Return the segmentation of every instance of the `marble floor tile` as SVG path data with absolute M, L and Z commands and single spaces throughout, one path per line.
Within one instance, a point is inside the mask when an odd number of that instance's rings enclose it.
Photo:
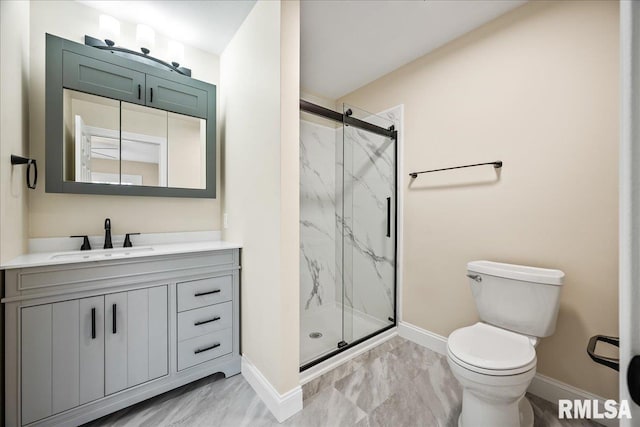
M 336 426 L 353 426 L 368 415 L 334 388 L 330 387 L 325 389 L 306 401 L 303 411 L 302 411 L 283 423 L 285 426 L 296 427 L 313 427 Z
M 306 400 L 327 387 L 333 386 L 335 382 L 345 377 L 369 362 L 376 359 L 383 354 L 392 351 L 408 342 L 396 335 L 370 350 L 340 365 L 334 369 L 319 377 L 307 383 L 302 386 L 303 392 L 303 399 Z
M 377 407 L 369 414 L 365 425 L 372 427 L 387 427 L 391 426 L 396 427 L 438 426 L 438 421 L 429 406 L 425 406 L 420 396 L 406 391 L 400 391 L 393 394 Z
M 391 353 L 385 353 L 364 365 L 349 375 L 337 381 L 333 386 L 365 412 L 370 413 L 392 395 L 396 391 L 398 383 L 406 378 L 406 372 L 402 363 Z
M 142 402 L 89 423 L 84 427 L 128 427 L 147 426 L 151 427 L 162 426 L 204 426 L 237 427 L 244 426 L 269 427 L 278 425 L 277 421 L 242 376 L 238 375 L 225 379 L 222 374 L 216 374 Z
M 399 337 L 394 337 L 376 348 L 349 361 L 303 387 L 305 395 L 303 410 L 281 424 L 288 427 L 456 427 L 462 404 L 462 389 L 452 373 L 445 357 Z M 273 427 L 280 425 L 242 376 L 238 375 L 225 379 L 222 374 L 216 374 L 150 399 L 85 425 L 89 427 L 187 426 L 202 427 Z M 557 420 L 557 405 L 528 394 L 535 416 L 534 427 L 596 427 L 600 424 L 586 420 Z

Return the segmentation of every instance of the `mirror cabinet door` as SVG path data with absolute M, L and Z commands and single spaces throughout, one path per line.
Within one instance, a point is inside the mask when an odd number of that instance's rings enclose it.
M 63 106 L 64 112 L 64 122 L 63 131 L 64 151 L 63 160 L 65 181 L 92 183 L 120 184 L 120 102 L 110 99 L 71 90 L 65 89 Z
M 121 175 L 121 185 L 134 185 L 167 187 L 167 112 L 130 103 L 122 102 L 122 106 Z
M 77 182 L 194 189 L 206 189 L 206 120 L 88 94 L 64 88 L 64 180 Z
M 169 187 L 180 188 L 206 189 L 206 120 L 169 112 L 168 117 L 168 179 Z

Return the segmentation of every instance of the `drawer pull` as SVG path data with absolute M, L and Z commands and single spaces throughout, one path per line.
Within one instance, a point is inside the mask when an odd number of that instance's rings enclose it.
M 220 346 L 220 343 L 216 343 L 211 346 L 203 348 L 197 349 L 194 352 L 194 354 L 198 354 L 204 352 L 214 349 Z
M 219 289 L 215 289 L 215 290 L 203 292 L 198 292 L 193 295 L 196 297 L 202 296 L 206 295 L 213 294 L 221 292 L 221 290 Z
M 221 319 L 219 318 L 221 317 L 217 316 L 211 319 L 202 321 L 198 321 L 194 323 L 194 326 L 198 326 L 209 323 L 219 320 Z

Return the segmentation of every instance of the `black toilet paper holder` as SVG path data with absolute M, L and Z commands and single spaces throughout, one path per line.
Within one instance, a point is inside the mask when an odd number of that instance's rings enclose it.
M 15 155 L 11 155 L 11 165 L 18 165 L 27 164 L 26 176 L 27 186 L 30 189 L 35 189 L 36 187 L 38 175 L 37 168 L 37 164 L 35 159 L 27 158 L 20 156 Z M 34 169 L 33 178 L 33 184 L 31 181 L 31 168 L 32 164 Z

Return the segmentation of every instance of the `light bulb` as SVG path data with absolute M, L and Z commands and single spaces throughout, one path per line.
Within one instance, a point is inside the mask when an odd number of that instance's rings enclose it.
M 136 40 L 138 45 L 145 54 L 148 54 L 150 50 L 154 47 L 155 41 L 155 34 L 154 30 L 150 27 L 146 25 L 142 24 L 138 24 L 136 32 Z
M 171 61 L 179 64 L 183 63 L 184 57 L 184 45 L 176 41 L 169 41 L 168 45 L 168 49 L 169 59 Z
M 119 21 L 112 17 L 108 15 L 99 15 L 99 22 L 100 32 L 102 37 L 109 46 L 114 45 L 116 40 L 120 37 L 120 25 Z

